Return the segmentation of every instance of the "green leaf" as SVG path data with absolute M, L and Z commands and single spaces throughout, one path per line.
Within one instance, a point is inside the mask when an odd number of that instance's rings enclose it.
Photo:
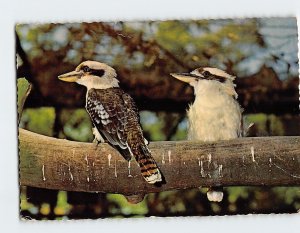
M 24 78 L 19 78 L 17 81 L 17 96 L 18 114 L 18 121 L 20 121 L 21 116 L 25 101 L 29 94 L 31 90 L 31 84 Z

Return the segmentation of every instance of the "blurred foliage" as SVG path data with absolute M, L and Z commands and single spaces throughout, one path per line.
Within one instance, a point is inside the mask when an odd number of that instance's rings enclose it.
M 109 64 L 118 70 L 121 83 L 133 94 L 138 92 L 140 96 L 146 96 L 151 88 L 151 97 L 156 98 L 163 90 L 166 98 L 176 98 L 180 99 L 189 94 L 189 90 L 175 85 L 176 81 L 169 78 L 169 73 L 176 71 L 187 71 L 198 66 L 209 66 L 222 68 L 240 77 L 245 77 L 257 74 L 253 82 L 263 85 L 258 87 L 249 81 L 244 88 L 246 97 L 244 105 L 250 99 L 258 99 L 258 96 L 252 96 L 247 92 L 250 88 L 262 90 L 260 94 L 265 96 L 269 87 L 279 91 L 285 85 L 299 85 L 298 80 L 285 84 L 279 81 L 298 76 L 297 37 L 297 26 L 295 18 L 241 19 L 129 22 L 42 24 L 20 24 L 15 27 L 22 49 L 18 48 L 18 77 L 26 77 L 33 84 L 34 90 L 32 94 L 43 93 L 32 100 L 39 102 L 38 108 L 25 107 L 20 122 L 20 127 L 45 135 L 77 141 L 91 142 L 93 138 L 90 119 L 83 107 L 82 96 L 78 93 L 84 89 L 77 86 L 68 86 L 56 80 L 57 75 L 72 69 L 84 60 L 98 60 Z M 300 189 L 296 187 L 229 187 L 225 188 L 224 202 L 219 203 L 211 203 L 207 201 L 205 188 L 185 190 L 178 190 L 148 194 L 142 202 L 136 205 L 128 203 L 122 195 L 57 191 L 48 196 L 49 190 L 38 190 L 28 187 L 21 187 L 20 196 L 21 216 L 25 218 L 44 219 L 64 219 L 120 217 L 214 215 L 260 213 L 296 213 L 300 207 Z M 166 140 L 182 140 L 186 139 L 187 120 L 184 113 L 175 113 L 142 111 L 140 114 L 145 136 L 149 141 Z M 299 117 L 292 115 L 280 115 L 256 113 L 244 116 L 247 121 L 255 123 L 248 136 L 299 135 Z M 45 99 L 57 105 L 44 108 Z M 24 79 L 18 79 L 18 86 L 25 86 Z M 22 96 L 25 89 L 18 88 L 18 96 Z M 31 101 L 28 106 L 35 106 Z M 148 103 L 141 101 L 147 107 Z
M 158 112 L 156 113 L 147 111 L 140 112 L 141 119 L 141 123 L 143 127 L 143 130 L 146 136 L 152 141 L 156 141 L 177 140 L 186 140 L 186 135 L 187 121 L 185 118 L 181 119 L 181 114 L 172 113 Z M 171 135 L 171 138 L 168 138 L 168 135 Z
M 260 43 L 260 37 L 257 36 L 258 25 L 256 20 L 245 20 L 242 22 L 229 20 L 225 20 L 221 23 L 215 20 L 215 24 L 211 24 L 211 22 L 207 21 L 188 22 L 178 23 L 178 21 L 168 21 L 160 23 L 158 27 L 157 34 L 158 42 L 163 46 L 176 54 L 184 55 L 184 62 L 187 63 L 191 61 L 197 62 L 194 64 L 207 64 L 207 60 L 213 59 L 212 63 L 216 66 L 223 67 L 229 63 L 238 65 L 238 63 L 246 57 L 253 55 L 254 50 L 247 51 L 247 50 L 238 49 L 249 44 L 254 44 L 259 47 L 264 47 L 264 43 Z
M 82 141 L 84 142 L 88 141 L 92 141 L 93 137 L 92 130 L 91 132 L 92 124 L 88 115 L 88 114 L 85 109 L 79 109 L 75 110 L 62 110 L 59 121 L 62 126 L 63 124 L 63 132 L 59 132 L 67 138 L 76 141 Z
M 140 113 L 141 121 L 141 123 L 143 127 L 143 131 L 145 132 L 146 136 L 150 135 L 150 138 L 148 138 L 152 141 L 161 141 L 165 140 L 165 136 L 162 131 L 164 124 L 164 123 L 163 119 L 158 117 L 159 114 L 151 113 L 153 112 L 144 111 Z
M 206 193 L 207 189 L 194 189 L 173 191 L 169 191 L 158 193 L 147 194 L 144 200 L 137 204 L 132 204 L 128 203 L 124 196 L 116 194 L 107 194 L 105 201 L 109 203 L 109 207 L 104 216 L 120 218 L 129 217 L 156 216 L 193 216 L 235 214 L 262 213 L 296 213 L 300 207 L 300 192 L 299 188 L 293 187 L 276 187 L 272 188 L 254 187 L 227 187 L 224 191 L 225 196 L 223 202 L 219 203 L 211 203 L 206 200 Z M 59 219 L 65 219 L 74 218 L 72 211 L 75 205 L 69 205 L 65 197 L 67 192 L 59 191 L 58 195 L 58 199 L 62 199 L 60 196 L 64 196 L 62 201 L 58 201 L 54 211 L 56 215 L 49 217 L 50 207 L 47 203 L 43 203 L 40 208 L 26 201 L 25 187 L 21 195 L 21 209 L 23 217 L 30 216 L 33 218 L 42 219 L 52 218 Z M 87 214 L 82 211 L 82 218 L 98 218 L 103 216 L 99 215 L 99 211 L 96 207 L 93 211 Z M 101 210 L 103 202 L 99 202 L 97 207 Z
M 265 64 L 275 69 L 280 78 L 285 78 L 298 74 L 297 44 L 297 26 L 295 18 L 267 19 L 239 19 L 166 21 L 136 22 L 78 23 L 54 24 L 20 24 L 16 26 L 16 31 L 28 59 L 32 65 L 38 65 L 40 70 L 50 61 L 59 67 L 48 67 L 48 73 L 55 68 L 60 70 L 60 66 L 69 67 L 74 67 L 84 60 L 98 60 L 109 64 L 118 70 L 126 68 L 133 70 L 143 70 L 152 71 L 157 69 L 166 74 L 178 70 L 202 66 L 219 67 L 235 74 L 239 77 L 255 73 Z M 42 71 L 35 70 L 35 73 Z
M 63 215 L 67 215 L 70 211 L 71 207 L 68 203 L 67 200 L 67 192 L 63 191 L 59 191 L 61 192 L 58 192 L 57 200 L 57 204 L 54 210 L 54 213 L 59 216 L 60 215 L 65 216 Z M 48 214 L 51 211 L 47 211 Z M 48 208 L 50 207 L 49 205 Z
M 24 105 L 25 101 L 30 91 L 31 87 L 30 83 L 24 78 L 20 78 L 18 79 L 17 80 L 17 99 L 18 113 L 18 117 L 19 119 L 22 114 L 22 112 Z
M 28 129 L 30 131 L 38 133 L 44 135 L 48 136 L 52 136 L 53 134 L 53 129 L 55 118 L 55 112 L 54 108 L 44 107 L 37 109 L 24 109 L 21 119 L 20 126 L 22 128 Z
M 255 136 L 283 136 L 287 134 L 285 134 L 283 124 L 280 118 L 272 114 L 271 115 L 267 115 L 260 113 L 262 114 L 249 114 L 245 117 L 247 122 L 251 122 L 254 123 L 253 128 L 255 129 L 251 129 L 252 133 L 254 131 L 259 132 L 254 135 Z
M 107 194 L 107 200 L 111 202 L 117 204 L 114 206 L 109 210 L 110 212 L 118 217 L 118 215 L 140 215 L 142 216 L 147 214 L 149 210 L 147 204 L 145 200 L 137 204 L 130 204 L 123 195 L 115 194 Z

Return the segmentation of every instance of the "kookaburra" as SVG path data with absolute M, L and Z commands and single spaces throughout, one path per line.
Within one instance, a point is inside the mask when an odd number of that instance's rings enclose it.
M 141 174 L 148 183 L 152 184 L 162 182 L 162 177 L 160 171 L 147 146 L 148 142 L 144 137 L 140 123 L 138 110 L 134 101 L 129 94 L 125 93 L 119 86 L 115 69 L 103 63 L 95 61 L 85 61 L 78 65 L 74 71 L 58 76 L 59 79 L 68 82 L 75 82 L 87 88 L 86 102 L 85 106 L 93 124 L 93 133 L 97 142 L 102 142 L 106 141 L 113 147 L 118 150 L 125 159 L 129 161 L 133 155 L 135 158 L 141 170 Z
M 187 112 L 189 126 L 188 127 L 188 140 L 199 140 L 208 142 L 232 139 L 242 136 L 242 128 L 241 124 L 242 116 L 242 110 L 237 100 L 237 95 L 233 81 L 235 77 L 217 68 L 204 67 L 196 69 L 189 73 L 171 73 L 172 76 L 184 82 L 186 82 L 194 88 L 195 99 L 193 104 L 191 104 Z M 221 201 L 223 198 L 223 193 L 216 188 L 212 188 L 207 192 L 207 196 L 210 201 Z

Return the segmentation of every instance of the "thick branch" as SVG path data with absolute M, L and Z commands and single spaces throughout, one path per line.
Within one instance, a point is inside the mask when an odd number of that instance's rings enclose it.
M 106 144 L 100 144 L 97 149 L 94 144 L 68 141 L 44 136 L 20 129 L 19 133 L 20 163 L 20 181 L 21 185 L 72 191 L 119 193 L 127 195 L 139 194 L 176 189 L 182 189 L 206 186 L 258 185 L 300 185 L 300 137 L 281 137 L 245 138 L 215 143 L 187 142 L 189 141 L 151 142 L 150 149 L 166 179 L 166 183 L 160 187 L 147 184 L 140 175 L 140 171 L 135 161 L 131 161 L 130 166 L 116 151 Z

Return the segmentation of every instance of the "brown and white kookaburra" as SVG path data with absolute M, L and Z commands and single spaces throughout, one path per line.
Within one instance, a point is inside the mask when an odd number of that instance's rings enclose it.
M 90 117 L 93 124 L 93 133 L 97 142 L 102 142 L 106 141 L 113 147 L 118 150 L 125 159 L 129 161 L 134 156 L 141 170 L 141 174 L 148 183 L 152 184 L 162 182 L 162 177 L 160 171 L 147 146 L 148 142 L 144 137 L 140 123 L 138 110 L 133 99 L 119 87 L 116 71 L 111 67 L 103 63 L 95 61 L 86 61 L 78 65 L 74 71 L 58 76 L 59 79 L 68 82 L 75 82 L 87 88 L 86 101 L 86 109 Z
M 209 142 L 221 140 L 227 140 L 237 138 L 242 136 L 242 128 L 241 124 L 242 120 L 242 110 L 236 99 L 238 95 L 235 90 L 235 84 L 232 83 L 235 77 L 217 68 L 204 67 L 196 69 L 189 73 L 172 73 L 171 75 L 177 79 L 190 84 L 194 89 L 195 100 L 188 110 L 187 113 L 189 125 L 188 132 L 188 140 L 199 140 Z M 223 194 L 222 189 L 212 188 L 207 192 L 207 196 L 210 201 L 221 201 L 223 198 Z

